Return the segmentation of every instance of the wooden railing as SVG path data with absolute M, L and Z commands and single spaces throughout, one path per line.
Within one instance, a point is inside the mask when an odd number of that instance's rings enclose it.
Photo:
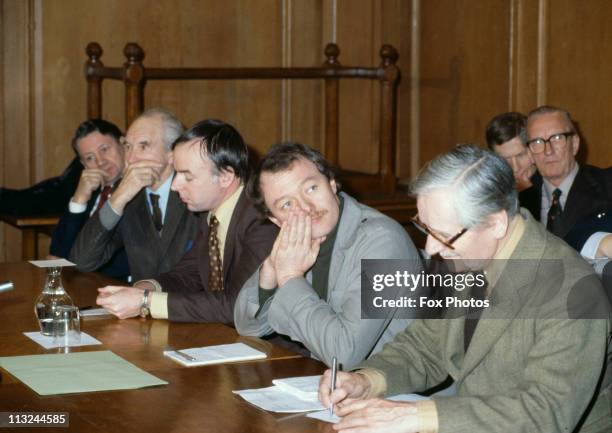
M 334 166 L 339 166 L 339 82 L 343 79 L 354 79 L 377 80 L 380 84 L 379 135 L 379 165 L 376 174 L 341 171 L 340 176 L 344 188 L 359 197 L 370 197 L 393 196 L 396 191 L 396 172 L 395 159 L 396 137 L 396 116 L 397 86 L 400 76 L 400 71 L 396 64 L 398 57 L 398 51 L 391 45 L 383 45 L 380 51 L 381 62 L 378 67 L 350 67 L 342 66 L 338 59 L 340 51 L 337 45 L 331 43 L 326 46 L 324 53 L 326 59 L 320 67 L 209 68 L 146 68 L 143 63 L 146 54 L 137 43 L 127 43 L 123 51 L 127 61 L 120 67 L 106 67 L 101 60 L 103 49 L 97 42 L 90 42 L 86 49 L 88 59 L 85 64 L 85 73 L 87 81 L 87 114 L 90 118 L 102 116 L 102 84 L 105 79 L 124 81 L 125 89 L 126 125 L 128 125 L 143 111 L 145 82 L 152 80 L 278 79 L 316 79 L 324 81 L 324 155 Z

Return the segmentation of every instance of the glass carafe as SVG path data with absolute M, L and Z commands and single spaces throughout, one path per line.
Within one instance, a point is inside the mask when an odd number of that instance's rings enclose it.
M 53 335 L 54 327 L 54 316 L 58 307 L 64 305 L 74 305 L 72 300 L 63 287 L 61 279 L 61 267 L 51 267 L 47 269 L 47 277 L 42 292 L 35 301 L 35 313 L 39 322 L 40 329 L 42 334 L 49 336 Z

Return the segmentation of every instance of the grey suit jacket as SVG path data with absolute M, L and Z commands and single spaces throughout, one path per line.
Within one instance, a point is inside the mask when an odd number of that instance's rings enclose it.
M 134 281 L 154 277 L 159 274 L 170 270 L 193 245 L 199 229 L 199 218 L 187 209 L 176 192 L 170 191 L 161 236 L 156 232 L 146 199 L 145 190 L 141 190 L 125 208 L 124 212 L 118 223 L 109 230 L 100 222 L 104 212 L 113 212 L 108 201 L 99 213 L 90 218 L 81 231 L 70 253 L 70 260 L 76 263 L 78 271 L 95 271 L 107 262 L 118 249 L 124 247 L 127 254 L 132 277 Z
M 304 277 L 292 279 L 278 289 L 260 310 L 258 293 L 259 283 L 259 270 L 244 285 L 235 304 L 234 319 L 236 328 L 241 335 L 262 336 L 277 332 L 300 342 L 317 358 L 329 365 L 335 355 L 345 369 L 353 366 L 381 348 L 384 343 L 391 340 L 394 334 L 405 328 L 410 322 L 406 319 L 394 319 L 396 310 L 388 309 L 389 315 L 384 319 L 361 319 L 361 259 L 410 259 L 414 266 L 409 272 L 419 273 L 422 268 L 416 248 L 402 227 L 395 221 L 375 210 L 359 203 L 348 195 L 343 193 L 344 206 L 333 250 L 330 267 L 327 300 L 321 300 L 311 285 L 311 271 Z
M 523 209 L 526 220 L 525 232 L 492 291 L 491 300 L 494 306 L 483 311 L 467 351 L 463 349 L 465 317 L 433 320 L 416 320 L 379 353 L 363 363 L 360 367 L 376 368 L 386 376 L 388 395 L 425 390 L 441 382 L 449 375 L 456 381 L 458 395 L 451 397 L 434 397 L 437 408 L 440 433 L 517 432 L 555 433 L 560 432 L 609 432 L 612 426 L 612 410 L 610 404 L 610 371 L 606 371 L 606 354 L 610 328 L 610 305 L 599 305 L 605 295 L 591 267 L 568 246 L 550 233 Z M 602 307 L 596 319 L 571 319 L 576 311 L 567 307 L 572 304 L 589 308 Z M 579 282 L 589 281 L 593 290 L 586 294 Z

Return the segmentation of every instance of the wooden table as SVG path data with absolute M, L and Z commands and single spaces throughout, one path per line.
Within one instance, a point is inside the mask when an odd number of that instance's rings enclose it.
M 24 261 L 38 259 L 38 234 L 44 234 L 51 235 L 54 228 L 57 224 L 59 220 L 59 216 L 53 216 L 19 217 L 8 214 L 0 213 L 0 221 L 7 223 L 20 230 L 22 234 L 22 258 Z
M 325 370 L 323 364 L 297 355 L 260 339 L 238 336 L 233 328 L 217 324 L 192 324 L 170 323 L 164 320 L 103 318 L 82 320 L 81 329 L 104 343 L 100 345 L 69 349 L 75 351 L 110 350 L 144 370 L 166 381 L 170 385 L 136 390 L 114 391 L 42 397 L 4 371 L 0 385 L 0 411 L 55 412 L 70 412 L 70 428 L 46 428 L 45 431 L 121 432 L 215 432 L 332 431 L 330 425 L 301 416 L 295 417 L 268 413 L 252 406 L 233 394 L 232 390 L 270 386 L 273 378 L 318 374 Z M 45 272 L 27 263 L 0 264 L 0 281 L 12 280 L 16 288 L 12 291 L 0 294 L 0 302 L 3 324 L 0 328 L 0 356 L 10 356 L 56 352 L 60 349 L 46 350 L 23 335 L 24 331 L 37 330 L 37 323 L 34 314 L 34 301 L 44 284 Z M 189 347 L 236 342 L 243 341 L 268 353 L 268 359 L 248 362 L 188 368 L 183 367 L 163 356 L 162 351 L 167 348 L 179 349 Z M 96 288 L 112 282 L 109 278 L 93 273 L 84 274 L 64 268 L 63 284 L 77 305 L 92 305 L 96 295 Z M 20 428 L 18 432 L 26 432 L 29 428 Z

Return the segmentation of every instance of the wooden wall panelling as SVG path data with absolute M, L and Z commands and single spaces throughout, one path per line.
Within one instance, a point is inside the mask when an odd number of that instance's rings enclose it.
M 605 0 L 592 0 L 588 2 L 582 2 L 578 0 L 556 0 L 549 3 L 547 36 L 548 44 L 545 61 L 548 66 L 547 89 L 546 103 L 566 108 L 579 123 L 587 145 L 582 149 L 581 156 L 585 161 L 598 166 L 606 167 L 612 165 L 612 149 L 610 143 L 612 132 L 612 112 L 611 108 L 612 92 L 612 55 L 612 3 Z
M 510 0 L 510 7 L 510 77 L 509 102 L 508 111 L 518 111 L 526 114 L 537 105 L 538 91 L 538 56 L 539 52 L 538 37 L 539 33 L 538 29 L 540 9 L 540 2 L 536 0 Z
M 421 144 L 421 163 L 428 161 L 436 155 L 451 148 L 457 143 L 466 142 L 483 143 L 486 123 L 492 116 L 506 110 L 508 106 L 509 72 L 508 54 L 509 50 L 509 2 L 505 0 L 478 2 L 466 0 L 442 0 L 434 2 L 421 2 L 422 31 L 421 36 Z
M 33 165 L 31 135 L 31 75 L 32 13 L 33 1 L 2 0 L 1 4 L 2 70 L 2 130 L 0 135 L 2 186 L 14 188 L 22 188 L 31 184 L 35 179 Z M 21 232 L 5 224 L 1 224 L 0 241 L 0 261 L 19 261 L 21 256 Z
M 340 129 L 340 165 L 345 169 L 349 169 L 372 173 L 376 171 L 378 166 L 378 156 L 379 140 L 376 134 L 376 125 L 374 112 L 379 111 L 372 106 L 378 99 L 379 82 L 364 80 L 343 80 L 340 85 L 340 125 L 344 125 Z M 377 0 L 356 0 L 354 1 L 338 1 L 337 22 L 337 30 L 338 44 L 341 50 L 339 58 L 340 63 L 345 66 L 358 65 L 377 65 L 381 62 L 378 53 L 380 46 L 374 46 L 374 33 L 373 12 L 379 5 Z
M 411 108 L 413 90 L 411 78 L 412 64 L 411 60 L 412 48 L 412 23 L 413 3 L 419 3 L 421 0 L 385 0 L 379 3 L 380 13 L 375 23 L 376 27 L 374 42 L 374 47 L 380 48 L 384 44 L 391 44 L 398 50 L 399 58 L 397 65 L 401 71 L 402 77 L 398 88 L 397 105 L 396 171 L 396 175 L 400 178 L 410 178 L 412 174 L 411 160 L 413 156 L 418 157 L 418 141 L 413 144 L 412 127 L 412 119 L 413 113 Z M 381 61 L 378 56 L 377 62 Z
M 283 66 L 318 66 L 324 62 L 324 47 L 330 41 L 324 35 L 324 18 L 332 14 L 332 7 L 326 8 L 323 1 L 315 0 L 282 0 L 287 8 L 287 18 L 283 27 L 286 34 L 286 43 L 283 47 Z M 285 96 L 286 135 L 282 138 L 300 142 L 322 150 L 324 141 L 323 82 L 319 80 L 287 80 L 287 87 Z

